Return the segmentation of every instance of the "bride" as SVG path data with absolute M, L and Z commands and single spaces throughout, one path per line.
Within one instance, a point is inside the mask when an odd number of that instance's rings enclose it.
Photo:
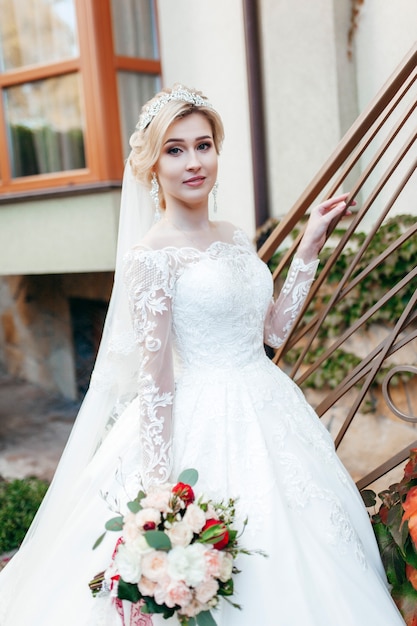
M 272 301 L 273 284 L 269 269 L 260 261 L 246 235 L 230 223 L 208 220 L 209 193 L 216 192 L 218 158 L 224 131 L 219 115 L 202 94 L 177 85 L 156 95 L 143 109 L 131 141 L 132 150 L 125 170 L 115 283 L 101 345 L 91 385 L 47 495 L 18 554 L 0 574 L 0 626 L 127 626 L 175 624 L 176 620 L 125 613 L 122 618 L 112 602 L 104 603 L 92 597 L 87 581 L 110 564 L 115 539 L 107 536 L 96 550 L 91 549 L 113 508 L 122 508 L 142 488 L 174 480 L 185 467 L 199 470 L 199 490 L 215 499 L 238 497 L 237 519 L 249 519 L 242 541 L 248 549 L 261 548 L 270 558 L 242 557 L 234 594 L 243 611 L 224 603 L 212 612 L 218 626 L 370 626 L 400 626 L 404 622 L 392 601 L 368 516 L 355 486 L 336 455 L 332 440 L 296 385 L 266 357 L 263 345 L 280 346 L 302 306 L 317 269 L 317 258 L 331 221 L 346 212 L 346 193 L 315 206 L 279 297 Z M 146 208 L 149 188 L 160 219 L 151 227 Z

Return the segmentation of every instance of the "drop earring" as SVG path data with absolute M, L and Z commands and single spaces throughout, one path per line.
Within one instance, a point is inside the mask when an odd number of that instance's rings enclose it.
M 155 206 L 154 221 L 159 221 L 161 217 L 161 213 L 159 199 L 159 182 L 154 171 L 152 175 L 150 195 L 153 201 Z
M 218 182 L 216 181 L 212 189 L 213 200 L 214 202 L 213 207 L 214 213 L 217 213 L 217 198 L 218 186 Z

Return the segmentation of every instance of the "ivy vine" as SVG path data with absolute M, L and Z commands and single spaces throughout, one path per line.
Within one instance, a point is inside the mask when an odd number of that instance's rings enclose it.
M 304 364 L 313 364 L 323 353 L 330 340 L 340 335 L 350 327 L 411 270 L 415 267 L 417 255 L 417 237 L 411 237 L 400 246 L 353 289 L 328 313 L 320 328 L 316 338 L 304 360 Z M 326 387 L 334 388 L 343 381 L 347 374 L 362 361 L 360 356 L 340 348 L 333 353 L 305 382 L 305 386 L 320 389 Z M 352 277 L 356 276 L 364 269 L 408 228 L 415 222 L 415 217 L 408 215 L 401 215 L 389 220 L 380 227 L 369 244 Z M 339 257 L 329 273 L 325 289 L 318 296 L 310 310 L 322 308 L 329 300 L 333 291 L 333 286 L 337 284 L 352 261 L 358 248 L 366 238 L 366 233 L 359 232 L 352 235 L 349 246 Z M 392 328 L 417 287 L 416 281 L 412 281 L 396 294 L 381 308 L 377 310 L 367 324 L 381 324 Z M 261 245 L 278 222 L 271 220 L 258 232 L 257 242 Z M 288 351 L 284 357 L 284 362 L 289 365 L 294 364 L 301 353 L 301 348 L 296 347 Z M 269 261 L 271 272 L 276 268 L 286 250 L 280 249 Z M 332 253 L 332 249 L 326 246 L 322 251 L 319 272 Z M 388 369 L 382 368 L 374 381 L 374 385 L 380 384 Z M 403 374 L 393 378 L 392 384 L 398 384 L 400 380 L 406 380 L 411 376 Z M 306 312 L 306 322 L 314 313 Z M 333 234 L 341 236 L 344 231 L 340 230 Z M 296 238 L 297 232 L 293 230 L 292 237 Z

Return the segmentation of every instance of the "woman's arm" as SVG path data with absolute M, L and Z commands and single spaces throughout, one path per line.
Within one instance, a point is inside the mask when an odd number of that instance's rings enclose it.
M 140 363 L 138 381 L 138 388 L 140 407 L 140 472 L 144 489 L 148 489 L 151 485 L 166 482 L 169 478 L 172 464 L 171 447 L 172 411 L 174 395 L 174 383 L 171 338 L 171 296 L 169 269 L 164 256 L 150 251 L 134 250 L 127 256 L 125 268 L 125 277 L 136 340 L 140 349 Z
M 346 201 L 348 194 L 331 198 L 312 209 L 304 234 L 291 265 L 285 282 L 277 300 L 272 302 L 267 314 L 265 324 L 265 343 L 271 347 L 278 348 L 282 345 L 291 329 L 306 299 L 315 275 L 319 262 L 317 257 L 326 240 L 327 231 L 333 220 L 339 217 L 344 213 L 348 214 Z

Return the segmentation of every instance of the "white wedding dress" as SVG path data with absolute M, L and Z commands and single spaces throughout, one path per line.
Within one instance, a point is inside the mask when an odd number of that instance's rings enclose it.
M 264 550 L 269 556 L 239 556 L 240 573 L 235 576 L 235 601 L 242 606 L 241 612 L 224 602 L 212 613 L 219 626 L 398 626 L 405 624 L 391 599 L 369 519 L 356 487 L 335 454 L 332 439 L 296 385 L 265 356 L 264 341 L 278 347 L 301 307 L 318 265 L 294 260 L 280 297 L 272 307 L 272 280 L 268 267 L 259 260 L 246 236 L 237 230 L 231 243 L 213 243 L 204 253 L 193 248 L 135 249 L 126 258 L 126 280 L 137 340 L 142 349 L 142 366 L 139 378 L 139 394 L 125 409 L 69 494 L 62 492 L 62 501 L 68 512 L 62 524 L 51 533 L 35 565 L 32 560 L 30 539 L 0 575 L 0 626 L 120 626 L 119 616 L 106 603 L 92 599 L 88 586 L 91 577 L 108 566 L 117 536 L 111 532 L 95 552 L 91 547 L 112 514 L 107 505 L 117 499 L 120 506 L 143 484 L 177 477 L 184 468 L 195 467 L 200 474 L 196 490 L 216 499 L 234 497 L 238 499 L 238 524 L 250 519 L 241 541 L 247 548 Z M 176 617 L 167 621 L 159 616 L 153 618 L 154 626 L 177 624 Z

